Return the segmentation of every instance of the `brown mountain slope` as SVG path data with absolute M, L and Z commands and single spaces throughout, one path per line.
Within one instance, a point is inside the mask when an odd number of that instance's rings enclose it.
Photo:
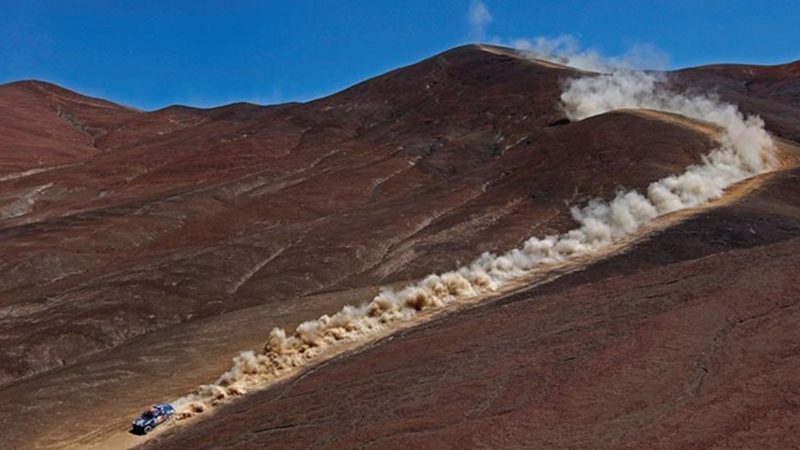
M 80 163 L 0 180 L 0 394 L 0 437 L 11 445 L 57 447 L 104 443 L 147 403 L 176 397 L 221 374 L 237 350 L 261 347 L 270 327 L 288 326 L 372 297 L 378 286 L 452 268 L 484 251 L 509 250 L 531 235 L 571 228 L 568 208 L 597 196 L 609 197 L 620 187 L 639 188 L 696 162 L 716 144 L 706 132 L 657 116 L 622 110 L 569 124 L 557 104 L 563 80 L 576 73 L 567 68 L 520 59 L 516 53 L 469 45 L 376 78 L 315 102 L 262 107 L 242 103 L 209 110 L 175 107 L 149 113 L 97 109 L 71 113 L 92 130 L 78 135 L 75 126 L 50 136 L 67 142 L 72 136 L 91 136 L 91 154 L 79 156 Z M 419 372 L 411 351 L 401 350 L 397 364 L 407 365 L 409 377 Z M 775 214 L 793 217 L 791 199 L 768 203 Z M 237 430 L 222 413 L 219 422 L 204 423 L 205 430 Z M 767 124 L 782 119 L 793 133 L 790 110 L 779 110 Z M 672 244 L 657 248 L 687 260 L 686 249 Z M 0 112 L 14 118 L 27 114 L 9 102 Z M 88 422 L 72 411 L 92 408 L 98 419 Z M 61 120 L 51 108 L 41 121 Z M 501 341 L 480 351 L 500 352 Z M 673 262 L 656 253 L 655 265 Z M 263 419 L 250 416 L 241 430 Z M 465 336 L 453 334 L 454 342 L 471 342 Z M 482 395 L 464 387 L 463 397 Z M 415 408 L 399 415 L 417 418 Z M 357 362 L 354 372 L 369 371 Z M 375 394 L 378 402 L 392 400 Z
M 95 140 L 141 113 L 103 100 L 86 97 L 51 84 L 37 81 L 23 81 L 0 86 L 0 179 L 6 179 L 26 170 L 36 169 L 43 170 L 52 166 L 80 162 L 98 153 Z
M 395 335 L 359 353 L 326 362 L 300 377 L 246 397 L 187 427 L 178 427 L 147 444 L 144 448 L 572 448 L 720 448 L 784 449 L 798 447 L 800 384 L 795 376 L 800 368 L 800 290 L 794 276 L 800 267 L 800 196 L 800 171 L 793 169 L 774 178 L 760 191 L 728 207 L 707 212 L 655 236 L 633 250 L 533 290 L 520 292 Z
M 275 304 L 323 291 L 363 287 L 422 276 L 473 258 L 479 251 L 508 249 L 530 235 L 531 229 L 562 230 L 570 225 L 567 205 L 610 194 L 620 186 L 641 188 L 696 161 L 714 145 L 706 135 L 637 115 L 616 112 L 571 125 L 550 126 L 562 117 L 556 105 L 563 71 L 470 47 L 449 52 L 310 104 L 257 109 L 246 105 L 207 111 L 175 108 L 148 114 L 158 121 L 173 121 L 178 113 L 188 125 L 155 139 L 152 133 L 141 132 L 141 143 L 132 141 L 125 131 L 151 123 L 139 116 L 102 138 L 127 142 L 78 165 L 11 180 L 0 187 L 9 200 L 6 220 L 1 222 L 0 291 L 3 295 L 0 348 L 3 383 L 76 361 L 81 356 L 113 347 L 145 333 L 182 322 L 267 303 Z

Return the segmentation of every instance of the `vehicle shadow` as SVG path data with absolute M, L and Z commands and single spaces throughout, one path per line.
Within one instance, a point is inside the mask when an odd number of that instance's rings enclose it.
M 147 434 L 143 431 L 144 430 L 134 428 L 133 427 L 129 430 L 129 434 L 140 436 L 143 436 Z

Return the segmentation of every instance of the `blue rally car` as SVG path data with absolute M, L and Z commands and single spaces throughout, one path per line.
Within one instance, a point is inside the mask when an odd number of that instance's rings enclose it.
M 147 434 L 156 426 L 162 423 L 174 414 L 175 410 L 172 405 L 165 403 L 156 405 L 146 411 L 138 418 L 133 421 L 132 426 L 132 432 L 139 434 Z

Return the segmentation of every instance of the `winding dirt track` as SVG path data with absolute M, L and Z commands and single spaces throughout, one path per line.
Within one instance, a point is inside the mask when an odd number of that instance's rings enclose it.
M 791 380 L 792 360 L 774 360 L 800 343 L 797 333 L 780 335 L 798 320 L 796 300 L 784 295 L 797 288 L 787 285 L 788 267 L 799 262 L 785 258 L 797 245 L 797 201 L 784 205 L 794 222 L 767 217 L 753 208 L 771 208 L 777 215 L 774 202 L 789 192 L 782 189 L 796 183 L 798 147 L 782 142 L 784 168 L 735 185 L 722 200 L 668 218 L 598 262 L 552 283 L 533 285 L 494 297 L 459 313 L 438 315 L 435 321 L 303 370 L 297 379 L 238 400 L 188 428 L 176 427 L 145 448 L 210 447 L 235 444 L 238 448 L 278 448 L 285 446 L 390 448 L 488 445 L 493 448 L 536 447 L 584 448 L 589 443 L 600 448 L 671 448 L 704 442 L 714 448 L 786 448 L 799 443 L 793 439 L 791 406 L 779 400 L 792 401 L 800 394 Z M 704 228 L 709 237 L 726 230 L 734 236 L 741 228 L 759 244 L 735 243 L 729 250 L 694 259 L 687 251 L 662 267 L 647 253 L 667 251 L 678 243 L 689 247 L 704 236 L 691 236 Z M 743 386 L 761 393 L 750 401 L 740 396 Z M 690 426 L 696 413 L 704 423 L 701 428 Z M 398 417 L 409 407 L 414 419 Z M 772 219 L 778 222 L 778 231 L 770 231 Z M 721 411 L 713 406 L 718 402 L 728 406 Z M 351 416 L 353 428 L 342 425 Z M 559 407 L 558 398 L 572 403 Z M 662 303 L 678 303 L 674 310 Z M 728 433 L 718 427 L 735 426 Z M 765 329 L 778 320 L 786 323 Z M 487 348 L 480 344 L 484 332 Z M 613 277 L 597 280 L 604 273 Z M 622 313 L 629 321 L 619 321 Z
M 699 207 L 685 209 L 656 219 L 653 223 L 628 238 L 620 240 L 602 251 L 589 255 L 585 255 L 557 265 L 551 265 L 532 271 L 529 276 L 509 284 L 499 291 L 439 309 L 426 311 L 417 315 L 413 321 L 396 323 L 370 339 L 337 346 L 317 357 L 310 363 L 263 384 L 259 390 L 282 384 L 309 371 L 313 371 L 316 366 L 332 359 L 346 358 L 349 354 L 359 353 L 366 348 L 375 348 L 391 335 L 403 330 L 433 321 L 445 315 L 471 307 L 476 304 L 500 301 L 530 290 L 555 280 L 566 274 L 582 270 L 599 261 L 624 253 L 654 235 L 700 214 L 729 205 L 740 200 L 760 188 L 780 173 L 797 167 L 800 163 L 800 148 L 789 141 L 776 140 L 777 156 L 780 162 L 778 169 L 745 180 L 727 189 L 724 196 Z M 172 427 L 191 427 L 193 422 L 215 414 L 213 409 L 191 418 L 174 421 L 145 437 L 133 437 L 120 432 L 114 432 L 104 436 L 94 436 L 92 448 L 127 448 L 144 443 L 165 433 Z M 719 131 L 715 127 L 655 111 L 631 111 L 660 120 L 666 120 L 686 126 L 713 136 Z M 86 441 L 75 446 L 66 448 L 86 448 Z M 217 407 L 228 407 L 224 404 Z
M 191 347 L 197 347 L 199 342 L 207 343 L 207 353 L 191 358 L 209 358 L 200 371 L 196 366 L 192 372 L 185 372 L 179 366 L 171 369 L 166 365 L 162 375 L 154 374 L 154 383 L 166 384 L 173 393 L 187 393 L 199 384 L 212 380 L 229 367 L 231 341 L 238 348 L 261 348 L 268 331 L 262 324 L 278 325 L 295 323 L 335 311 L 345 304 L 355 304 L 370 298 L 377 291 L 376 287 L 312 297 L 293 305 L 285 311 L 272 311 L 268 308 L 252 308 L 230 316 L 223 322 L 215 322 L 209 327 L 199 323 L 174 332 L 181 337 L 170 342 L 154 343 L 148 358 L 163 358 L 167 361 L 175 357 L 181 347 L 190 347 L 181 343 L 182 338 L 193 343 Z M 726 206 L 747 196 L 776 175 L 778 171 L 753 177 L 729 188 L 724 197 L 700 207 L 684 210 L 661 217 L 628 239 L 621 240 L 597 254 L 583 256 L 557 266 L 544 267 L 531 273 L 530 277 L 505 287 L 502 291 L 476 298 L 466 303 L 452 305 L 444 309 L 424 312 L 411 322 L 398 323 L 368 341 L 350 343 L 326 353 L 309 365 L 288 373 L 262 386 L 263 390 L 299 377 L 326 361 L 344 358 L 380 344 L 390 335 L 431 321 L 473 305 L 496 301 L 531 290 L 567 274 L 584 269 L 594 263 L 625 252 L 656 234 L 701 213 Z M 67 431 L 64 435 L 52 434 L 46 437 L 44 448 L 84 449 L 114 449 L 129 448 L 169 434 L 171 429 L 191 428 L 196 421 L 215 415 L 214 409 L 195 418 L 178 421 L 161 427 L 146 437 L 133 435 L 122 425 L 130 420 L 130 410 L 134 405 L 118 408 L 113 403 L 100 407 L 108 412 L 120 411 L 98 419 L 92 432 L 76 436 Z M 781 171 L 797 166 L 800 151 L 788 142 L 778 140 Z M 78 376 L 88 389 L 97 389 L 91 383 L 90 373 L 95 369 L 89 366 L 82 369 L 83 374 L 67 375 L 60 383 L 71 383 Z M 123 350 L 118 356 L 119 364 L 136 371 L 126 360 L 126 354 Z M 653 112 L 638 112 L 659 121 L 662 114 Z M 229 338 L 220 343 L 219 332 L 227 333 Z M 105 393 L 98 389 L 98 401 L 103 401 Z M 230 335 L 230 330 L 241 330 L 238 335 Z M 701 125 L 698 129 L 707 132 L 712 131 Z M 244 331 L 258 329 L 259 333 Z M 97 367 L 97 371 L 108 370 Z

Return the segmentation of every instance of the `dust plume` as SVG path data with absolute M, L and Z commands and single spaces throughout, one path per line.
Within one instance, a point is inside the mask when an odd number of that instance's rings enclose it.
M 508 41 L 498 41 L 499 45 L 505 43 L 521 52 L 530 58 L 544 60 L 586 71 L 599 72 L 610 72 L 622 69 L 632 70 L 637 69 L 664 70 L 670 66 L 670 59 L 668 55 L 653 44 L 645 43 L 637 43 L 629 47 L 627 51 L 621 56 L 611 57 L 602 56 L 598 50 L 590 49 L 583 49 L 578 38 L 568 34 L 563 34 L 553 38 L 544 37 L 528 38 L 519 38 Z
M 502 254 L 484 253 L 469 264 L 456 270 L 429 276 L 400 290 L 385 289 L 372 299 L 358 306 L 347 306 L 335 313 L 302 323 L 293 332 L 274 327 L 262 352 L 246 351 L 233 358 L 233 367 L 213 383 L 202 386 L 195 392 L 176 401 L 175 405 L 183 416 L 191 416 L 227 399 L 264 386 L 307 364 L 385 335 L 402 324 L 408 324 L 425 311 L 432 311 L 489 295 L 530 274 L 532 270 L 570 261 L 577 257 L 594 254 L 631 235 L 664 214 L 700 205 L 722 196 L 725 188 L 742 180 L 774 168 L 776 163 L 772 141 L 764 129 L 762 120 L 756 117 L 746 117 L 734 106 L 706 96 L 695 96 L 671 92 L 662 75 L 627 70 L 616 70 L 607 74 L 590 74 L 565 82 L 561 99 L 563 108 L 572 121 L 614 110 L 626 108 L 657 110 L 713 123 L 720 128 L 719 146 L 682 173 L 653 182 L 644 192 L 632 191 L 620 192 L 610 200 L 596 199 L 581 207 L 572 207 L 571 212 L 576 224 L 575 228 L 563 234 L 529 238 L 522 246 Z
M 484 38 L 486 25 L 492 21 L 492 16 L 486 4 L 478 0 L 474 0 L 471 4 L 469 10 L 469 24 L 472 38 L 476 40 L 481 40 Z

